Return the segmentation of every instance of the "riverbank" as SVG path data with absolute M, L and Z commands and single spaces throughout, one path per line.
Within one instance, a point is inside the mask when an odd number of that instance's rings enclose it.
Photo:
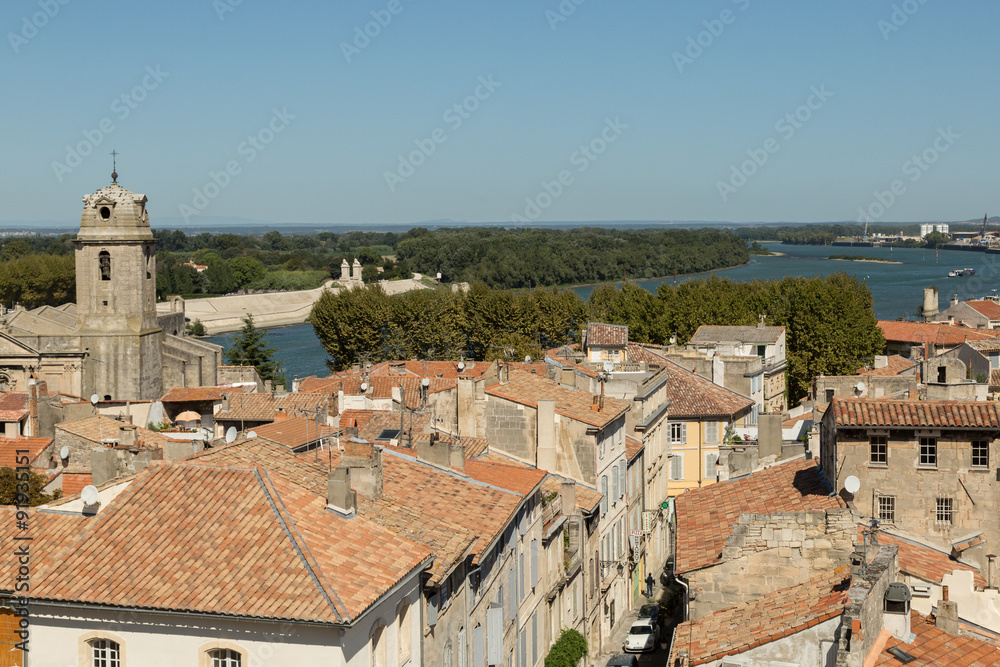
M 902 264 L 903 262 L 895 260 L 872 259 L 866 258 L 861 258 L 841 257 L 831 256 L 829 261 L 843 261 L 865 263 L 892 264 Z

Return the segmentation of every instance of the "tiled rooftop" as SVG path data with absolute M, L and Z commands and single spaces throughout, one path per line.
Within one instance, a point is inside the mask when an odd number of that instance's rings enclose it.
M 981 352 L 985 352 L 1000 351 L 1000 339 L 983 339 L 985 340 L 969 341 L 967 344 L 974 349 Z
M 627 347 L 627 354 L 629 362 L 635 363 L 639 363 L 643 362 L 649 364 L 662 365 L 666 359 L 658 352 L 663 350 L 658 346 L 651 346 L 630 342 Z
M 28 416 L 27 403 L 27 393 L 5 393 L 0 395 L 0 422 L 5 422 L 20 421 Z
M 362 519 L 347 520 L 326 509 L 326 498 L 260 469 L 219 467 L 185 464 L 162 464 L 149 467 L 91 523 L 80 539 L 42 564 L 32 581 L 33 597 L 117 606 L 336 623 L 356 617 L 385 592 L 430 556 L 425 548 Z
M 340 427 L 343 428 L 351 419 L 358 429 L 362 429 L 373 416 L 386 412 L 384 410 L 362 409 L 345 409 L 340 415 Z
M 918 365 L 917 362 L 898 355 L 890 355 L 887 359 L 887 366 L 879 368 L 872 366 L 867 366 L 859 368 L 855 373 L 859 375 L 882 376 L 895 376 L 913 368 Z
M 625 347 L 628 343 L 628 327 L 623 325 L 618 325 L 589 322 L 587 328 L 586 342 L 588 346 L 593 346 L 619 348 Z
M 714 325 L 701 325 L 688 342 L 692 344 L 733 343 L 770 344 L 776 343 L 780 336 L 785 330 L 785 326 L 736 326 Z
M 80 493 L 84 487 L 93 484 L 92 475 L 88 472 L 64 471 L 61 473 L 62 481 L 62 493 L 64 497 L 74 496 Z
M 0 467 L 9 467 L 14 468 L 18 467 L 16 450 L 28 450 L 29 464 L 34 463 L 36 458 L 53 442 L 53 438 L 29 437 L 20 436 L 13 438 L 0 437 Z M 48 461 L 44 461 L 39 463 L 46 466 Z
M 203 386 L 201 387 L 175 387 L 162 396 L 161 401 L 166 403 L 183 402 L 205 402 L 222 400 L 225 394 L 231 394 L 243 388 L 222 388 L 214 386 Z
M 488 451 L 488 441 L 486 438 L 472 437 L 464 437 L 452 436 L 445 434 L 438 434 L 439 442 L 446 444 L 455 443 L 461 444 L 465 451 L 465 457 L 468 459 L 477 459 Z M 415 432 L 413 437 L 414 441 L 414 446 L 421 441 L 428 441 L 432 434 L 423 432 L 419 433 Z
M 1000 320 L 1000 303 L 990 300 L 971 300 L 964 303 L 983 316 L 991 320 Z
M 848 566 L 841 566 L 832 571 L 798 584 L 679 625 L 675 631 L 671 657 L 675 657 L 677 648 L 687 648 L 691 666 L 712 662 L 727 656 L 740 654 L 762 645 L 781 639 L 841 615 L 851 580 Z
M 662 372 L 668 376 L 666 388 L 667 399 L 670 403 L 668 414 L 672 418 L 731 417 L 751 408 L 754 404 L 751 399 L 718 385 L 670 360 L 664 360 Z
M 644 448 L 644 444 L 640 441 L 626 435 L 625 441 L 626 447 L 626 456 L 628 461 L 631 461 L 642 452 Z
M 835 397 L 830 407 L 833 412 L 833 423 L 839 427 L 861 426 L 866 427 L 879 426 L 1000 428 L 1000 404 L 992 402 L 936 401 L 889 401 L 841 398 Z
M 575 494 L 576 500 L 575 507 L 588 513 L 596 511 L 599 506 L 603 496 L 594 489 L 592 489 L 577 482 L 575 486 Z M 550 494 L 554 492 L 561 493 L 562 489 L 562 478 L 551 474 L 545 478 L 542 484 L 542 491 L 546 494 Z
M 974 579 L 976 587 L 985 588 L 986 582 L 982 575 L 976 569 L 953 560 L 946 554 L 928 547 L 891 535 L 885 532 L 880 532 L 878 536 L 880 545 L 893 545 L 898 547 L 898 560 L 900 570 L 925 581 L 940 584 L 944 576 L 951 573 L 955 570 L 970 571 L 974 572 Z
M 255 427 L 254 431 L 258 437 L 265 438 L 293 449 L 304 446 L 331 435 L 336 431 L 325 424 L 316 424 L 315 419 L 302 417 L 292 417 Z
M 518 370 L 510 369 L 508 382 L 488 385 L 485 390 L 487 394 L 507 399 L 525 405 L 536 408 L 539 400 L 555 399 L 555 412 L 602 429 L 628 410 L 631 405 L 627 402 L 609 397 L 605 398 L 604 408 L 601 412 L 592 409 L 594 395 L 585 391 L 568 389 L 553 381 Z
M 409 444 L 408 435 L 412 433 L 415 441 L 417 434 L 428 430 L 431 418 L 431 414 L 427 411 L 421 412 L 405 412 L 381 411 L 373 414 L 363 427 L 358 428 L 358 437 L 371 442 L 376 442 L 384 430 L 398 430 L 402 432 L 394 438 L 399 440 L 401 444 Z
M 48 510 L 28 509 L 27 531 L 22 531 L 17 528 L 17 508 L 13 506 L 0 506 L 0 540 L 11 553 L 17 544 L 15 537 L 31 536 L 30 549 L 32 556 L 32 566 L 31 581 L 33 595 L 36 578 L 36 568 L 42 564 L 34 559 L 50 556 L 54 557 L 91 525 L 90 520 L 79 514 L 63 514 Z M 8 556 L 0 560 L 0 590 L 13 591 L 18 570 L 18 559 Z
M 588 368 L 586 364 L 582 363 L 577 363 L 572 357 L 575 352 L 579 352 L 580 344 L 572 344 L 551 349 L 546 352 L 546 360 L 566 370 L 573 370 L 574 372 L 583 374 L 589 377 L 596 378 L 598 374 L 596 370 Z
M 973 637 L 958 637 L 937 629 L 932 618 L 923 616 L 915 612 L 911 612 L 911 632 L 916 636 L 913 642 L 905 643 L 891 636 L 874 663 L 874 667 L 899 667 L 902 663 L 887 651 L 891 648 L 897 648 L 914 657 L 913 661 L 906 663 L 910 667 L 995 667 L 1000 664 L 1000 648 L 994 645 Z
M 230 409 L 218 413 L 215 417 L 216 421 L 223 420 L 237 420 L 270 422 L 275 420 L 278 408 L 283 408 L 287 417 L 302 416 L 307 415 L 302 410 L 313 411 L 327 407 L 329 400 L 328 396 L 313 393 L 309 394 L 297 393 L 278 398 L 269 393 L 253 393 L 249 394 L 235 394 L 230 397 Z
M 822 481 L 815 459 L 799 459 L 777 465 L 737 480 L 718 483 L 699 489 L 689 490 L 677 496 L 675 501 L 677 521 L 676 572 L 682 573 L 710 566 L 717 562 L 729 536 L 741 513 L 767 514 L 782 511 L 826 510 L 841 507 L 839 498 L 830 496 L 830 490 Z
M 914 345 L 928 343 L 938 346 L 956 346 L 966 341 L 993 339 L 997 338 L 1000 331 L 986 331 L 951 325 L 906 321 L 896 321 L 878 320 L 878 325 L 887 341 L 909 343 Z
M 123 426 L 135 428 L 137 441 L 140 447 L 161 448 L 167 442 L 168 438 L 156 432 L 101 415 L 72 422 L 62 422 L 55 425 L 56 429 L 95 443 L 100 443 L 103 439 L 120 439 L 120 431 Z

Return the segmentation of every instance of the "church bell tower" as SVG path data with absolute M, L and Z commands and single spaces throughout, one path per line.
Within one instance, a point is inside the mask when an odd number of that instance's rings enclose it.
M 145 195 L 133 193 L 117 184 L 118 173 L 114 170 L 112 184 L 82 198 L 84 205 L 79 233 L 74 241 L 77 290 L 77 330 L 81 338 L 81 346 L 88 351 L 83 379 L 85 392 L 97 394 L 102 400 L 127 400 L 158 399 L 162 394 L 161 329 L 156 315 L 154 238 L 150 227 Z

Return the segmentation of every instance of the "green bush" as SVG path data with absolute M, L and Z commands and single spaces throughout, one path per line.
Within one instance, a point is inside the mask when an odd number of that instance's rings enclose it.
M 576 667 L 580 660 L 587 652 L 587 641 L 581 633 L 573 629 L 564 629 L 546 657 L 544 663 L 545 667 Z

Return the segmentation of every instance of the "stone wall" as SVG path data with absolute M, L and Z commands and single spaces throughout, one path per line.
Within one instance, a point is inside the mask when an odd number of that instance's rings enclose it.
M 690 618 L 695 619 L 718 610 L 760 597 L 781 588 L 789 587 L 848 563 L 853 547 L 856 530 L 851 510 L 840 509 L 831 511 L 779 512 L 768 514 L 742 514 L 729 537 L 718 565 L 691 573 L 689 580 L 691 595 Z
M 897 581 L 898 573 L 897 546 L 881 546 L 871 561 L 869 561 L 865 575 L 854 575 L 841 625 L 836 662 L 836 667 L 863 667 L 865 660 L 883 628 L 883 599 L 889 584 Z
M 525 461 L 533 463 L 535 459 L 536 435 L 536 411 L 532 408 L 501 398 L 490 396 L 485 405 L 485 436 L 489 441 L 491 447 Z
M 835 396 L 841 397 L 873 399 L 909 391 L 909 397 L 913 398 L 917 397 L 919 378 L 915 375 L 885 376 L 861 375 L 847 375 L 845 376 L 820 376 L 813 379 L 814 395 L 817 401 L 828 402 L 826 391 L 832 388 Z M 856 388 L 859 383 L 863 383 L 865 389 L 858 393 Z M 900 399 L 908 396 L 899 396 Z

